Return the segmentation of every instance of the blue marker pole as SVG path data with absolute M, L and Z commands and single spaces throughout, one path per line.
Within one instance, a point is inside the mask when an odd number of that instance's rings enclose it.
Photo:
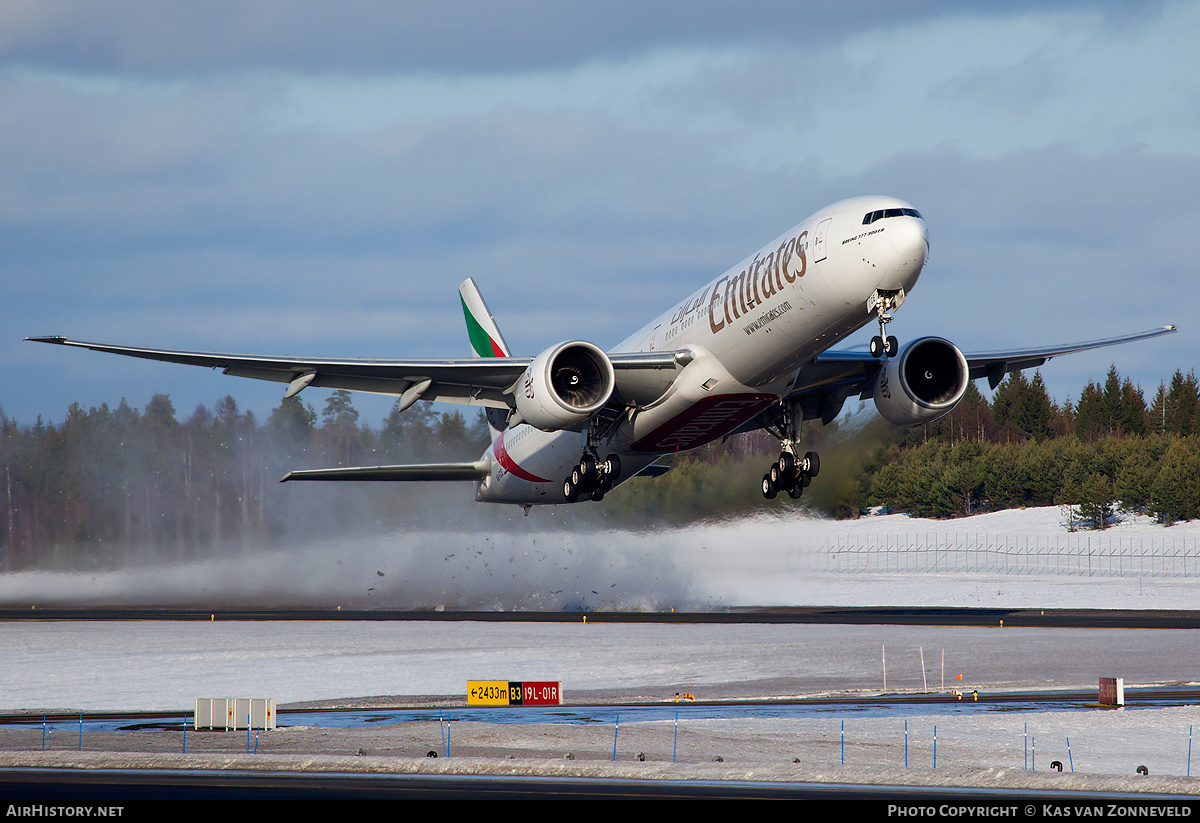
M 1024 740 L 1025 762 L 1024 769 L 1029 770 L 1029 744 L 1027 722 L 1024 725 Z
M 843 766 L 845 762 L 844 751 L 844 719 L 841 722 L 841 763 Z
M 617 739 L 619 728 L 619 713 L 616 717 L 616 720 L 614 728 L 614 739 L 613 754 L 612 759 L 615 763 L 617 748 Z
M 47 731 L 46 724 L 46 716 L 44 713 L 43 722 L 42 752 L 45 751 Z
M 1190 762 L 1192 747 L 1192 725 L 1189 725 L 1189 743 L 1188 747 L 1187 768 L 1187 776 L 1190 777 Z
M 908 760 L 908 722 L 909 721 L 905 720 L 904 725 L 904 742 L 905 764 L 905 768 L 908 768 L 909 765 Z
M 83 713 L 81 710 L 80 714 L 79 733 L 79 743 L 78 750 L 82 752 L 82 744 L 83 722 Z
M 1032 760 L 1031 758 L 1032 769 L 1030 770 L 1036 771 L 1036 740 L 1035 735 L 1031 740 L 1031 750 Z
M 1072 774 L 1074 770 L 1073 767 L 1073 759 L 1072 755 L 1069 741 L 1069 737 L 1067 737 L 1066 740 L 1070 767 Z
M 443 745 L 443 756 L 447 756 L 447 740 L 445 727 L 443 723 L 443 718 L 441 709 L 439 709 L 439 729 L 441 733 Z
M 186 740 L 187 718 L 186 713 L 183 718 L 183 735 L 182 752 L 186 754 Z
M 672 763 L 676 762 L 676 756 L 679 750 L 679 712 L 677 708 L 676 713 L 676 738 L 671 745 L 671 761 Z
M 933 734 L 933 768 L 936 769 L 936 756 L 937 738 L 936 725 L 935 723 Z

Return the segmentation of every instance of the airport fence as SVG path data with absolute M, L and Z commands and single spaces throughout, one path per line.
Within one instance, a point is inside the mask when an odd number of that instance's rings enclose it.
M 1196 538 L 1151 537 L 1084 534 L 1025 536 L 958 533 L 932 533 L 928 534 L 894 534 L 844 535 L 827 549 L 827 567 L 830 571 L 850 573 L 974 573 L 1027 575 L 1065 575 L 1089 577 L 1194 577 L 1200 574 L 1200 547 Z

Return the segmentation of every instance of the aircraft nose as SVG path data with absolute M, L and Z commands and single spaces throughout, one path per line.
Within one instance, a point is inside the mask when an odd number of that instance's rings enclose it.
M 923 220 L 915 217 L 903 216 L 893 220 L 887 231 L 895 253 L 878 288 L 912 290 L 927 260 L 929 251 L 927 230 Z
M 923 265 L 928 255 L 928 238 L 926 229 L 923 221 L 914 217 L 905 217 L 897 219 L 890 228 L 889 235 L 893 247 L 899 254 L 904 262 L 914 264 L 918 266 Z

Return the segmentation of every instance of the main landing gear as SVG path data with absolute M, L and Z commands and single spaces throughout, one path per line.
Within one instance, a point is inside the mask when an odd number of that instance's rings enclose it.
M 819 472 L 820 460 L 816 452 L 809 451 L 801 459 L 788 449 L 789 444 L 785 444 L 778 460 L 772 464 L 762 480 L 762 491 L 765 499 L 774 499 L 779 491 L 784 491 L 793 499 L 798 499 L 802 496 L 803 490 Z
M 778 460 L 771 465 L 762 480 L 762 493 L 766 499 L 774 499 L 779 492 L 785 492 L 793 499 L 799 499 L 814 477 L 819 473 L 820 461 L 816 452 L 810 451 L 799 457 L 795 446 L 799 443 L 804 416 L 804 410 L 797 401 L 786 401 L 765 421 L 764 428 L 781 441 L 781 452 Z
M 620 461 L 618 455 L 610 454 L 605 461 L 599 461 L 594 454 L 585 452 L 577 465 L 563 483 L 564 496 L 567 502 L 576 502 L 580 497 L 589 498 L 597 503 L 602 500 L 605 494 L 613 488 L 620 476 Z

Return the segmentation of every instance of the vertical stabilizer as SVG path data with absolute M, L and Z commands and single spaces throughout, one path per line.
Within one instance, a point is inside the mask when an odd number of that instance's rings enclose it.
M 468 278 L 459 287 L 469 338 L 476 355 L 482 357 L 509 357 L 510 352 L 492 316 L 472 279 Z
M 502 336 L 494 319 L 472 279 L 468 278 L 461 284 L 459 289 L 468 333 L 472 347 L 478 357 L 510 357 L 510 351 Z M 501 435 L 507 428 L 508 415 L 503 409 L 488 408 L 484 410 L 493 439 Z

